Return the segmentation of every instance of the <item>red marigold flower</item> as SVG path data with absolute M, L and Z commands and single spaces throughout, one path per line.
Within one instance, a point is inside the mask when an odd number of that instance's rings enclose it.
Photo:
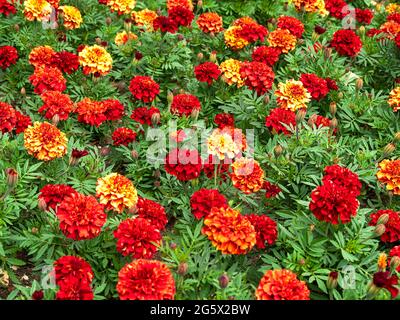
M 115 130 L 114 131 L 112 135 L 113 144 L 114 146 L 118 146 L 122 145 L 127 146 L 131 143 L 135 141 L 136 139 L 137 134 L 132 129 L 124 127 L 120 127 Z
M 347 168 L 339 166 L 340 165 L 334 164 L 336 165 L 326 166 L 324 170 L 324 176 L 322 180 L 324 184 L 328 181 L 331 181 L 336 184 L 347 189 L 349 193 L 355 196 L 355 197 L 359 196 L 361 191 L 362 185 L 358 177 L 359 176 Z
M 11 132 L 15 127 L 17 122 L 17 118 L 15 109 L 10 105 L 6 103 L 0 101 L 0 131 L 3 133 Z
M 362 24 L 369 25 L 371 22 L 374 16 L 373 11 L 369 9 L 361 9 L 357 8 L 355 9 L 356 19 L 357 21 Z
M 216 189 L 205 189 L 203 188 L 195 192 L 194 192 L 190 199 L 191 211 L 195 218 L 199 220 L 200 219 L 207 216 L 211 211 L 212 207 L 223 208 L 228 208 L 227 199 Z
M 126 219 L 119 224 L 118 229 L 114 231 L 114 236 L 117 240 L 117 251 L 121 253 L 124 257 L 130 255 L 135 259 L 146 258 L 152 258 L 158 249 L 158 246 L 161 242 L 161 233 L 149 220 L 138 217 L 133 219 Z
M 356 56 L 360 51 L 362 47 L 362 43 L 359 37 L 353 30 L 347 29 L 343 29 L 335 32 L 332 39 L 331 44 L 332 47 L 335 48 L 339 55 L 345 56 L 352 57 Z
M 132 119 L 142 124 L 151 125 L 152 125 L 152 119 L 154 114 L 160 115 L 160 112 L 158 108 L 152 107 L 148 109 L 149 108 L 143 107 L 139 107 L 132 111 L 131 118 Z
M 44 298 L 44 294 L 43 290 L 37 290 L 33 292 L 32 297 L 33 300 L 42 300 Z
M 234 127 L 234 117 L 232 114 L 228 113 L 219 113 L 214 117 L 214 121 L 218 126 L 218 128 L 223 129 L 226 127 Z
M 320 35 L 326 32 L 326 29 L 321 26 L 317 25 L 316 27 L 315 25 L 314 31 L 318 34 Z
M 315 114 L 314 114 L 309 118 L 308 122 L 310 126 L 311 125 L 314 124 L 317 128 L 324 127 L 330 127 L 331 120 L 328 118 Z M 333 134 L 336 135 L 337 131 L 337 127 L 333 130 Z
M 167 32 L 172 33 L 172 34 L 177 32 L 178 28 L 178 26 L 175 21 L 170 18 L 170 17 L 163 16 L 159 16 L 153 20 L 153 27 L 155 31 L 160 30 L 165 33 Z
M 117 291 L 121 300 L 171 300 L 174 298 L 175 290 L 175 284 L 173 276 L 171 272 L 165 264 L 156 260 L 150 260 L 138 259 L 126 265 L 119 271 L 118 276 Z
M 77 191 L 71 187 L 67 185 L 63 184 L 48 184 L 43 187 L 40 191 L 38 198 L 40 201 L 41 199 L 45 202 L 47 209 L 51 208 L 51 209 L 55 210 L 58 204 L 60 204 L 64 199 L 65 198 L 73 194 L 77 193 Z
M 326 79 L 320 78 L 314 74 L 302 74 L 300 78 L 300 80 L 306 88 L 311 95 L 313 99 L 318 101 L 322 99 L 329 93 L 329 90 Z
M 163 230 L 168 222 L 166 213 L 164 207 L 158 203 L 154 201 L 140 197 L 139 196 L 138 202 L 136 206 L 136 214 L 141 218 L 146 219 L 151 222 L 154 227 L 159 230 Z
M 14 14 L 16 13 L 16 9 L 13 3 L 12 3 L 8 0 L 0 0 L 0 14 L 7 16 L 10 14 Z
M 400 245 L 396 246 L 395 246 L 390 250 L 389 255 L 389 256 L 393 258 L 394 257 L 400 257 Z M 396 269 L 397 272 L 400 272 L 400 267 L 399 265 Z M 389 266 L 390 264 L 390 259 L 388 262 Z
M 77 256 L 63 256 L 54 262 L 55 276 L 56 284 L 61 286 L 71 278 L 78 279 L 81 283 L 86 284 L 91 284 L 94 277 L 94 274 L 91 267 L 89 263 L 82 258 Z
M 78 55 L 65 51 L 61 51 L 52 56 L 51 65 L 54 67 L 56 67 L 62 71 L 68 74 L 71 74 L 77 70 L 78 70 L 79 66 L 79 59 Z
M 84 98 L 82 101 L 78 102 L 75 111 L 78 115 L 78 121 L 86 124 L 98 127 L 105 121 L 108 119 L 105 114 L 107 105 L 101 102 L 92 100 L 89 98 Z
M 220 16 L 216 13 L 211 12 L 207 12 L 200 15 L 199 15 L 197 20 L 197 24 L 201 30 L 205 33 L 218 33 L 222 31 L 223 31 L 223 24 L 222 17 Z
M 261 46 L 255 48 L 252 54 L 252 57 L 253 61 L 260 62 L 264 63 L 271 67 L 278 61 L 280 56 L 282 52 L 279 48 L 265 46 Z
M 146 103 L 152 102 L 159 93 L 160 89 L 159 85 L 150 77 L 146 76 L 135 76 L 130 83 L 129 89 L 135 99 L 140 100 Z
M 173 97 L 173 100 L 171 106 L 171 113 L 181 116 L 185 115 L 186 116 L 190 116 L 194 109 L 200 111 L 201 109 L 201 104 L 198 98 L 193 95 L 189 94 L 178 94 Z
M 67 120 L 71 111 L 73 110 L 74 104 L 68 95 L 57 91 L 46 91 L 40 96 L 44 103 L 44 105 L 39 108 L 38 113 L 45 113 L 45 118 L 52 120 L 55 115 L 59 116 L 59 120 Z
M 258 95 L 262 95 L 266 93 L 270 89 L 272 88 L 273 83 L 275 75 L 272 69 L 268 66 L 261 62 L 253 61 L 251 62 L 244 62 L 240 69 L 240 74 L 243 79 L 245 79 L 245 84 L 251 89 L 256 91 Z
M 369 29 L 366 33 L 366 35 L 369 37 L 373 37 L 380 34 L 385 33 L 383 32 L 385 31 L 374 28 Z
M 266 244 L 270 245 L 274 244 L 276 240 L 278 235 L 277 226 L 276 222 L 267 216 L 263 215 L 252 214 L 245 216 L 250 222 L 254 226 L 256 233 L 256 246 L 258 249 L 262 249 L 266 248 Z
M 109 99 L 101 101 L 101 102 L 105 108 L 104 114 L 107 120 L 112 121 L 118 120 L 122 118 L 124 114 L 124 107 L 120 101 L 115 99 Z
M 94 296 L 93 292 L 90 285 L 82 284 L 80 280 L 75 278 L 70 277 L 60 288 L 60 289 L 56 294 L 56 300 L 93 300 Z
M 329 90 L 333 90 L 335 91 L 339 89 L 337 85 L 336 81 L 330 78 L 325 78 L 325 80 L 327 84 Z
M 396 13 L 389 14 L 386 19 L 388 21 L 393 21 L 400 24 L 400 13 L 394 12 Z
M 231 165 L 232 169 L 230 176 L 234 187 L 238 189 L 247 194 L 254 193 L 258 191 L 262 188 L 264 180 L 264 172 L 257 161 L 250 158 L 245 158 L 243 157 L 238 159 Z
M 393 298 L 396 298 L 399 292 L 399 290 L 396 286 L 398 285 L 398 279 L 397 275 L 393 275 L 388 271 L 379 271 L 374 274 L 373 279 L 373 283 L 376 287 L 380 288 L 384 288 L 388 290 Z
M 73 149 L 71 153 L 71 157 L 77 159 L 79 159 L 88 155 L 89 153 L 88 151 L 84 150 Z
M 15 112 L 17 121 L 16 120 L 15 130 L 16 134 L 23 133 L 27 127 L 31 126 L 32 124 L 31 118 L 28 116 L 23 114 L 18 111 Z
M 238 30 L 237 34 L 240 38 L 244 39 L 248 42 L 252 43 L 258 41 L 256 40 L 264 41 L 266 36 L 268 35 L 268 31 L 264 26 L 260 25 L 257 23 L 243 23 Z
M 377 224 L 378 219 L 384 214 L 385 214 L 389 215 L 389 219 L 387 223 L 385 225 L 385 231 L 382 235 L 381 237 L 381 241 L 390 243 L 395 242 L 400 240 L 400 212 L 396 212 L 392 210 L 378 210 L 378 211 L 372 214 L 371 215 L 371 220 L 369 224 L 369 225 L 374 226 L 378 225 Z
M 200 156 L 197 150 L 180 149 L 176 148 L 168 153 L 165 159 L 165 165 L 164 165 L 166 172 L 177 177 L 177 179 L 182 181 L 186 181 L 198 178 L 201 172 L 202 165 Z
M 330 15 L 338 19 L 342 19 L 347 15 L 348 11 L 346 7 L 347 7 L 347 3 L 343 0 L 325 0 L 325 9 L 329 11 Z
M 221 208 L 213 207 L 210 212 L 204 220 L 204 226 L 201 233 L 205 234 L 215 247 L 224 254 L 245 254 L 249 252 L 256 243 L 256 233 L 253 225 L 238 211 L 228 207 L 226 208 Z
M 18 52 L 16 48 L 11 46 L 0 46 L 0 68 L 4 70 L 5 70 L 12 65 L 16 63 L 19 57 Z M 1 6 L 0 9 L 1 11 Z
M 187 27 L 190 26 L 194 18 L 194 16 L 193 12 L 189 9 L 185 7 L 181 6 L 175 6 L 169 9 L 168 10 L 168 16 L 171 20 L 175 22 L 175 24 L 179 26 L 183 26 Z
M 295 116 L 296 118 L 295 112 L 288 110 L 280 108 L 276 108 L 271 110 L 270 114 L 266 117 L 266 121 L 265 125 L 274 133 L 283 133 L 286 135 L 291 135 L 291 132 L 283 125 L 291 126 L 294 128 L 296 125 Z
M 60 222 L 60 228 L 66 237 L 76 240 L 83 240 L 95 238 L 100 234 L 102 228 L 106 221 L 107 216 L 104 212 L 103 206 L 97 202 L 96 198 L 92 196 L 87 196 L 78 193 L 74 193 L 69 196 L 65 197 L 56 209 L 56 214 Z
M 282 190 L 276 185 L 273 184 L 268 181 L 264 181 L 264 183 L 262 189 L 264 189 L 266 190 L 265 197 L 268 198 L 272 198 L 279 194 Z
M 211 85 L 213 81 L 218 79 L 221 73 L 218 66 L 215 63 L 211 62 L 206 62 L 204 63 L 199 65 L 194 68 L 194 72 L 197 80 L 201 82 L 207 82 L 209 86 L 210 85 Z
M 205 161 L 204 159 L 203 166 L 203 170 L 207 177 L 210 179 L 214 178 L 215 174 L 216 167 L 217 165 L 217 175 L 224 181 L 225 181 L 228 175 L 228 173 L 230 165 L 222 162 L 220 160 L 216 155 L 211 155 L 211 153 Z
M 346 223 L 350 222 L 352 217 L 356 216 L 359 205 L 359 202 L 353 194 L 349 193 L 348 189 L 329 180 L 322 185 L 313 190 L 311 194 L 311 200 L 309 207 L 318 220 L 328 222 L 333 224 Z
M 298 280 L 296 274 L 289 270 L 284 269 L 280 270 L 267 270 L 260 282 L 255 294 L 257 300 L 309 300 L 310 292 L 305 282 Z
M 36 68 L 33 75 L 30 76 L 29 79 L 33 86 L 35 87 L 34 92 L 38 94 L 42 94 L 46 91 L 58 91 L 63 92 L 66 88 L 66 81 L 63 76 L 60 70 L 56 68 L 45 66 L 41 66 Z
M 280 18 L 279 16 L 277 23 L 277 27 L 281 29 L 285 29 L 289 30 L 292 34 L 298 38 L 301 38 L 304 32 L 304 27 L 303 23 L 299 20 L 293 17 L 289 16 L 281 16 Z

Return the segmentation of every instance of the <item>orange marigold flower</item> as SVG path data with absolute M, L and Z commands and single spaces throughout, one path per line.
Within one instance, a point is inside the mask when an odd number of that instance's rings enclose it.
M 29 63 L 35 67 L 35 68 L 41 66 L 51 66 L 52 60 L 55 57 L 56 53 L 53 49 L 52 47 L 45 45 L 47 46 L 40 46 L 33 48 L 29 55 Z
M 219 67 L 222 73 L 222 77 L 225 82 L 229 85 L 231 85 L 235 84 L 239 88 L 243 86 L 245 82 L 245 80 L 241 78 L 240 71 L 242 64 L 242 62 L 238 60 L 232 59 L 228 59 L 221 63 Z
M 35 87 L 34 92 L 38 94 L 42 94 L 46 91 L 58 91 L 63 92 L 66 88 L 66 80 L 63 76 L 62 72 L 58 68 L 45 66 L 40 66 L 35 69 L 34 74 L 29 77 L 29 79 L 33 86 Z
M 96 73 L 102 75 L 106 75 L 111 70 L 112 66 L 112 58 L 110 54 L 106 50 L 106 49 L 98 45 L 91 46 L 85 46 L 83 50 L 79 52 L 79 62 L 83 69 L 84 74 L 89 74 Z
M 249 44 L 249 41 L 241 37 L 240 33 L 243 27 L 239 26 L 230 26 L 224 33 L 225 44 L 234 50 L 238 50 L 242 49 Z
M 222 31 L 223 31 L 223 22 L 222 17 L 217 14 L 218 13 L 211 12 L 207 12 L 200 15 L 197 20 L 197 24 L 201 30 L 205 33 L 218 33 Z
M 129 35 L 124 29 L 124 31 L 117 33 L 115 39 L 115 44 L 119 46 L 122 45 L 126 44 L 129 40 L 135 40 L 139 38 L 134 34 L 135 33 L 129 32 Z
M 282 53 L 287 53 L 295 48 L 297 42 L 297 38 L 293 35 L 292 35 L 290 31 L 286 29 L 280 29 L 278 28 L 269 34 L 268 39 L 268 41 L 271 47 L 275 47 L 281 49 Z
M 396 111 L 400 110 L 400 86 L 395 88 L 390 92 L 389 97 L 388 104 L 392 107 L 394 112 L 398 112 Z
M 101 102 L 92 100 L 89 98 L 84 98 L 82 101 L 78 102 L 75 111 L 78 115 L 78 121 L 87 124 L 98 127 L 102 123 L 107 120 L 105 113 L 107 109 L 107 105 Z
M 146 27 L 148 31 L 153 31 L 153 24 L 154 20 L 158 17 L 158 14 L 154 11 L 147 9 L 142 9 L 144 10 L 136 11 L 132 12 L 131 16 L 136 26 L 142 26 Z
M 59 4 L 60 0 L 47 0 L 48 3 L 52 6 L 57 9 L 59 6 Z
M 56 114 L 59 118 L 59 120 L 68 120 L 69 114 L 73 108 L 73 103 L 68 94 L 63 94 L 57 91 L 45 91 L 41 96 L 42 101 L 43 99 L 44 105 L 39 108 L 38 112 L 41 113 L 45 112 L 45 117 L 51 120 Z
M 42 123 L 36 122 L 32 125 L 25 129 L 24 134 L 24 145 L 27 150 L 29 154 L 33 156 L 39 160 L 47 161 L 62 157 L 66 154 L 67 150 L 67 144 L 68 140 L 65 134 L 53 125 L 46 122 Z
M 208 215 L 204 218 L 204 226 L 201 232 L 206 235 L 213 245 L 224 254 L 246 254 L 253 248 L 256 243 L 256 232 L 253 226 L 245 216 L 241 215 L 240 212 L 231 208 L 213 207 Z
M 257 24 L 257 22 L 252 18 L 248 16 L 244 16 L 244 17 L 239 18 L 235 20 L 232 24 L 232 26 L 242 26 L 248 24 Z
M 267 270 L 260 282 L 255 294 L 257 300 L 309 300 L 310 292 L 305 282 L 298 280 L 296 274 L 289 270 L 284 269 L 280 270 Z
M 133 207 L 137 204 L 138 198 L 137 191 L 133 184 L 129 179 L 124 176 L 117 173 L 112 173 L 97 180 L 96 193 L 100 200 L 100 203 L 105 205 L 107 210 L 113 210 L 119 213 L 123 212 L 124 208 L 128 209 Z
M 378 267 L 381 271 L 385 271 L 387 266 L 387 257 L 386 253 L 381 253 L 378 258 L 378 262 L 377 263 Z
M 379 170 L 376 175 L 380 182 L 386 185 L 386 189 L 393 192 L 396 195 L 400 195 L 400 160 L 389 160 L 385 159 L 379 163 Z
M 152 260 L 138 259 L 126 265 L 119 271 L 118 276 L 117 291 L 121 300 L 171 300 L 174 298 L 175 290 L 175 284 L 173 276 L 171 272 L 165 264 L 156 260 Z
M 27 20 L 32 21 L 36 20 L 41 21 L 49 20 L 48 19 L 52 10 L 52 8 L 48 1 L 42 0 L 26 0 L 24 3 L 24 14 Z
M 185 7 L 186 8 L 190 10 L 193 10 L 193 5 L 192 0 L 167 0 L 167 9 L 169 10 L 174 7 L 179 6 Z
M 62 13 L 63 18 L 64 22 L 64 27 L 67 29 L 75 29 L 80 27 L 80 25 L 83 21 L 80 11 L 77 8 L 73 6 L 60 6 L 59 9 Z
M 249 158 L 242 157 L 237 160 L 231 165 L 232 169 L 231 178 L 233 186 L 247 194 L 253 193 L 258 191 L 262 188 L 264 181 L 264 172 L 257 161 L 253 159 Z
M 107 4 L 111 9 L 112 12 L 116 11 L 119 15 L 126 14 L 128 14 L 135 8 L 136 4 L 136 0 L 108 0 L 107 3 Z
M 381 25 L 380 30 L 388 34 L 389 38 L 394 39 L 400 31 L 400 24 L 394 21 L 388 21 Z
M 278 84 L 278 90 L 275 91 L 275 94 L 277 103 L 281 108 L 292 111 L 295 111 L 299 109 L 307 108 L 307 103 L 310 102 L 311 95 L 304 86 L 302 82 L 291 79 L 282 84 L 282 82 Z

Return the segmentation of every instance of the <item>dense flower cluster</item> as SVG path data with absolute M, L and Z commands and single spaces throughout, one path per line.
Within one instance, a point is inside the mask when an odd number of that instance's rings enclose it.
M 294 128 L 296 124 L 295 117 L 295 113 L 290 110 L 280 108 L 276 108 L 271 110 L 269 115 L 266 118 L 265 125 L 274 133 L 278 134 L 283 133 L 286 135 L 292 134 L 286 126 Z
M 135 76 L 130 83 L 129 89 L 135 99 L 140 100 L 146 103 L 151 102 L 156 98 L 160 91 L 159 85 L 151 78 L 147 76 Z
M 189 94 L 178 94 L 173 97 L 173 100 L 170 107 L 171 113 L 176 114 L 179 116 L 190 116 L 193 111 L 195 110 L 200 111 L 201 109 L 201 105 L 200 101 L 196 96 Z
M 240 71 L 240 75 L 242 79 L 244 79 L 246 86 L 251 89 L 256 91 L 258 95 L 262 95 L 266 93 L 270 88 L 271 90 L 275 76 L 275 75 L 272 69 L 264 63 L 255 61 L 250 62 L 246 62 L 241 65 Z
M 98 45 L 91 46 L 85 46 L 82 51 L 79 52 L 79 62 L 83 69 L 84 74 L 93 74 L 102 76 L 109 73 L 112 67 L 112 58 L 110 54 L 106 50 L 106 49 Z
M 275 92 L 276 100 L 279 107 L 287 110 L 294 111 L 307 108 L 307 104 L 310 100 L 311 96 L 310 94 L 302 82 L 291 79 L 286 81 L 285 83 L 280 82 L 278 85 L 278 89 Z
M 400 160 L 389 160 L 385 159 L 379 163 L 379 170 L 376 175 L 379 182 L 385 185 L 387 190 L 392 191 L 396 195 L 400 195 Z
M 232 169 L 232 172 L 230 176 L 234 187 L 238 189 L 247 194 L 253 193 L 258 191 L 262 188 L 264 180 L 264 172 L 257 161 L 250 158 L 245 158 L 243 157 L 238 159 L 231 165 Z
M 164 207 L 158 203 L 154 201 L 140 197 L 139 196 L 136 208 L 136 214 L 141 218 L 146 219 L 151 222 L 153 226 L 160 231 L 164 229 L 168 221 L 166 213 Z
M 369 25 L 371 22 L 374 16 L 373 11 L 369 9 L 363 9 L 357 8 L 355 9 L 356 19 L 357 21 L 362 24 Z
M 269 245 L 273 245 L 276 240 L 278 235 L 277 226 L 276 222 L 267 216 L 263 215 L 251 214 L 246 217 L 254 227 L 256 234 L 256 246 L 258 249 L 262 249 L 266 248 L 266 244 Z
M 210 12 L 205 12 L 207 13 L 202 13 L 197 19 L 197 24 L 200 29 L 205 33 L 218 33 L 223 31 L 223 24 L 222 17 L 217 14 L 218 13 Z
M 385 224 L 385 232 L 381 236 L 381 241 L 391 243 L 396 242 L 400 240 L 400 213 L 392 210 L 379 210 L 370 216 L 371 220 L 369 225 L 375 226 L 382 215 L 388 215 L 388 220 Z
M 9 46 L 0 46 L 0 68 L 4 70 L 5 70 L 17 62 L 18 58 L 19 58 L 17 49 L 15 47 Z
M 78 121 L 86 124 L 98 127 L 102 123 L 107 120 L 105 114 L 106 110 L 106 106 L 100 102 L 92 100 L 89 98 L 84 98 L 83 100 L 77 103 L 76 108 L 74 112 L 78 114 Z
M 359 37 L 353 30 L 347 29 L 343 29 L 336 31 L 333 35 L 333 37 L 331 42 L 331 46 L 337 51 L 339 55 L 345 56 L 352 57 L 356 56 L 360 51 L 362 47 L 362 43 Z
M 164 165 L 166 172 L 177 177 L 178 180 L 185 181 L 192 180 L 198 178 L 201 172 L 202 165 L 200 156 L 197 150 L 181 149 L 176 148 L 170 151 L 166 156 Z
M 228 208 L 227 199 L 216 189 L 205 189 L 203 188 L 195 192 L 194 192 L 190 199 L 191 212 L 195 217 L 196 219 L 200 219 L 208 216 L 208 215 L 213 207 L 220 208 Z
M 201 82 L 207 82 L 209 86 L 210 85 L 211 85 L 213 81 L 218 79 L 221 73 L 220 69 L 219 68 L 215 63 L 211 62 L 206 62 L 204 63 L 199 65 L 194 68 L 194 72 L 197 80 Z
M 136 139 L 137 134 L 132 129 L 124 127 L 120 127 L 115 130 L 114 131 L 112 135 L 113 144 L 114 146 L 118 146 L 122 145 L 127 146 L 131 143 L 135 141 Z

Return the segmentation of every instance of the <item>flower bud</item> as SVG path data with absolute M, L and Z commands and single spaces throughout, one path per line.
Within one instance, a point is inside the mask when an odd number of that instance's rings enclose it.
M 23 86 L 20 91 L 21 95 L 26 95 L 26 90 Z
M 381 271 L 385 271 L 387 266 L 387 255 L 385 253 L 381 253 L 378 258 L 378 269 Z
M 368 286 L 367 292 L 367 296 L 366 298 L 370 300 L 378 294 L 380 290 L 380 288 L 376 286 L 372 281 Z
M 282 146 L 278 144 L 278 145 L 275 146 L 274 151 L 275 157 L 279 157 L 282 154 L 283 150 Z
M 301 258 L 301 260 L 300 258 L 298 262 L 300 266 L 301 264 L 302 266 L 305 265 L 306 262 L 305 259 Z
M 183 41 L 185 38 L 182 34 L 178 34 L 177 38 L 179 41 Z
M 58 114 L 55 114 L 52 118 L 52 124 L 55 126 L 57 126 L 60 120 L 60 118 Z
M 9 285 L 9 276 L 7 272 L 7 271 L 4 270 L 0 268 L 0 287 L 5 287 L 6 289 Z
M 168 91 L 167 98 L 168 104 L 171 104 L 173 100 L 174 96 L 174 94 L 170 91 Z
M 161 185 L 160 180 L 159 182 L 158 180 L 154 182 L 154 186 L 157 188 L 159 188 Z
M 219 283 L 221 288 L 223 289 L 227 287 L 229 283 L 230 280 L 227 274 L 225 273 L 223 274 L 219 277 Z
M 335 102 L 331 102 L 329 108 L 329 110 L 332 116 L 336 116 L 335 115 L 337 111 L 337 106 Z
M 330 47 L 325 47 L 324 50 L 324 55 L 326 59 L 327 59 L 331 58 L 332 54 L 332 48 Z
M 196 108 L 192 110 L 191 114 L 191 118 L 195 121 L 197 120 L 200 112 L 201 111 L 197 108 Z
M 199 180 L 197 177 L 196 179 L 192 179 L 191 181 L 191 185 L 194 187 L 198 186 L 199 182 Z
M 399 142 L 400 140 L 400 132 L 397 132 L 394 136 L 394 138 L 395 142 Z
M 334 271 L 331 271 L 329 275 L 327 281 L 327 288 L 330 289 L 335 289 L 337 287 L 338 281 L 338 272 Z
M 318 115 L 317 114 L 313 114 L 309 117 L 308 124 L 310 126 L 314 125 L 317 119 Z
M 153 113 L 151 117 L 151 122 L 153 126 L 155 126 L 159 124 L 161 119 L 161 117 L 160 113 L 156 112 L 157 113 Z
M 102 156 L 106 156 L 110 153 L 111 149 L 110 147 L 106 146 L 105 146 L 101 148 L 100 151 L 100 155 Z
M 102 40 L 100 39 L 102 38 L 97 37 L 96 36 L 95 41 L 98 45 L 101 45 Z
M 185 262 L 181 262 L 178 266 L 177 274 L 178 272 L 178 274 L 183 276 L 184 275 L 188 272 L 188 264 Z
M 216 51 L 212 51 L 210 55 L 210 56 L 209 60 L 212 62 L 216 62 L 217 60 L 217 58 Z
M 39 198 L 38 201 L 38 208 L 42 211 L 47 211 L 47 205 L 46 201 L 42 198 Z
M 202 54 L 201 52 L 197 54 L 197 59 L 198 61 L 202 61 L 204 57 L 203 52 Z
M 339 92 L 338 94 L 338 98 L 341 99 L 342 99 L 344 95 L 343 96 L 343 92 Z
M 131 153 L 131 157 L 134 159 L 138 159 L 139 155 L 137 151 L 136 150 L 132 150 Z
M 379 224 L 385 225 L 388 221 L 389 219 L 389 215 L 388 214 L 384 214 L 382 215 L 381 215 L 377 221 L 377 225 L 381 225 Z
M 14 28 L 17 33 L 20 29 L 20 26 L 17 24 L 16 25 L 15 23 Z
M 357 90 L 363 89 L 362 88 L 363 86 L 363 82 L 362 78 L 358 78 L 356 81 L 356 86 Z
M 210 32 L 209 34 L 210 38 L 215 38 L 215 33 L 214 32 Z
M 265 96 L 264 100 L 265 104 L 269 104 L 270 102 L 270 96 L 269 95 L 265 95 Z
M 18 181 L 18 173 L 15 169 L 11 168 L 7 168 L 5 171 L 6 175 L 6 179 L 8 187 L 10 188 L 14 188 Z
M 39 229 L 35 227 L 34 226 L 31 230 L 32 235 L 33 234 L 37 234 L 39 231 Z
M 396 148 L 396 146 L 392 143 L 387 144 L 384 148 L 383 151 L 384 158 L 385 157 L 391 154 Z
M 170 244 L 170 248 L 173 250 L 175 250 L 177 248 L 177 244 L 175 242 L 171 242 Z
M 334 119 L 330 120 L 329 126 L 332 131 L 336 128 L 337 128 L 338 124 L 338 122 L 336 118 L 332 118 Z
M 153 174 L 153 175 L 156 179 L 160 178 L 161 175 L 160 170 L 155 170 Z
M 107 25 L 111 25 L 112 21 L 112 18 L 111 17 L 107 17 L 106 19 L 106 23 Z
M 391 258 L 390 265 L 391 271 L 393 271 L 397 269 L 400 265 L 400 258 L 399 256 L 395 256 Z
M 198 0 L 197 4 L 197 8 L 202 8 L 203 4 L 203 1 L 202 0 Z
M 318 33 L 314 31 L 312 34 L 311 40 L 312 38 L 313 42 L 316 42 L 318 40 L 319 36 L 319 34 Z
M 376 226 L 374 231 L 375 235 L 379 237 L 380 236 L 385 233 L 386 229 L 384 225 L 382 224 Z
M 306 110 L 305 109 L 302 109 L 298 110 L 296 114 L 295 119 L 297 125 L 301 123 L 305 118 L 306 114 Z
M 132 22 L 131 19 L 126 19 L 124 22 L 124 27 L 126 31 L 130 31 L 131 29 Z
M 43 290 L 36 290 L 32 295 L 32 299 L 35 300 L 42 300 L 44 296 Z

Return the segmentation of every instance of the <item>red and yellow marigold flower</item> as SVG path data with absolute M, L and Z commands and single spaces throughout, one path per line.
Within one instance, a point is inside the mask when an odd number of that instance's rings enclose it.
M 152 260 L 138 259 L 124 266 L 118 273 L 118 281 L 116 289 L 121 300 L 173 300 L 175 293 L 175 285 L 174 278 L 171 272 L 165 264 L 156 260 Z
M 307 12 L 314 13 L 318 13 L 323 16 L 325 16 L 329 14 L 325 7 L 325 3 L 324 0 L 293 0 L 293 3 L 297 11 L 301 11 L 303 10 Z
M 275 92 L 276 100 L 279 107 L 286 110 L 295 111 L 299 109 L 307 108 L 307 103 L 310 102 L 311 95 L 304 86 L 302 82 L 291 79 L 286 81 L 285 83 L 280 82 L 278 85 L 278 89 Z
M 27 20 L 32 21 L 36 20 L 39 21 L 45 21 L 49 17 L 52 10 L 51 6 L 48 1 L 42 0 L 27 0 L 25 1 L 24 2 L 24 14 Z
M 124 176 L 117 173 L 112 173 L 97 180 L 96 192 L 97 196 L 100 200 L 101 204 L 105 205 L 107 210 L 113 210 L 119 213 L 123 212 L 124 209 L 128 209 L 133 207 L 137 204 L 138 198 L 137 191 L 133 184 L 129 179 Z
M 238 26 L 230 26 L 224 33 L 225 44 L 230 48 L 234 50 L 238 50 L 242 49 L 250 43 L 250 42 L 245 39 L 241 37 L 241 33 L 242 27 Z
M 289 270 L 283 269 L 281 270 L 270 270 L 266 271 L 257 288 L 255 294 L 257 300 L 309 300 L 310 291 L 307 286 L 305 282 L 298 280 L 296 274 Z
M 376 175 L 379 182 L 383 183 L 388 191 L 392 191 L 396 195 L 400 195 L 400 160 L 389 160 L 385 159 L 379 163 L 379 170 Z
M 79 62 L 83 69 L 84 74 L 93 74 L 106 75 L 111 70 L 112 66 L 112 59 L 111 55 L 107 52 L 105 48 L 98 45 L 91 46 L 85 46 L 83 50 L 79 52 Z
M 173 7 L 180 6 L 184 7 L 190 10 L 193 10 L 193 5 L 192 0 L 167 0 L 167 4 L 166 2 L 167 8 L 169 10 L 173 8 Z
M 228 59 L 221 63 L 219 67 L 222 72 L 222 79 L 230 86 L 235 84 L 238 88 L 242 87 L 244 85 L 245 81 L 241 76 L 240 71 L 242 64 L 242 62 L 238 60 L 232 59 Z
M 131 16 L 136 26 L 145 26 L 147 31 L 153 31 L 153 24 L 154 20 L 158 17 L 158 14 L 154 11 L 147 9 L 142 9 L 144 10 L 136 11 L 132 12 Z
M 223 22 L 222 17 L 217 14 L 218 13 L 211 12 L 207 12 L 200 15 L 199 16 L 197 20 L 197 24 L 200 29 L 205 33 L 218 33 L 223 31 Z
M 256 243 L 256 233 L 254 227 L 245 216 L 242 216 L 239 211 L 232 209 L 233 208 L 213 207 L 204 220 L 204 226 L 201 232 L 206 235 L 213 245 L 224 254 L 246 254 L 253 248 Z
M 78 102 L 76 108 L 74 112 L 78 114 L 78 121 L 87 124 L 94 126 L 100 126 L 103 122 L 107 120 L 105 113 L 107 109 L 106 104 L 98 101 L 92 100 L 89 98 L 84 98 L 82 101 Z
M 44 46 L 38 46 L 32 49 L 29 55 L 29 64 L 30 64 L 36 68 L 36 67 L 45 66 L 51 66 L 53 58 L 56 54 L 52 47 L 46 45 Z
M 130 14 L 135 7 L 136 5 L 136 0 L 107 0 L 107 4 L 110 8 L 112 12 L 116 11 L 119 15 L 126 14 Z
M 269 34 L 268 39 L 269 45 L 272 47 L 279 48 L 283 53 L 287 53 L 295 48 L 297 41 L 297 40 L 296 36 L 292 35 L 290 31 L 286 29 L 282 29 L 278 28 Z
M 388 104 L 392 107 L 394 112 L 398 112 L 396 111 L 400 110 L 400 86 L 395 88 L 390 92 L 389 97 Z
M 39 160 L 47 161 L 62 157 L 66 154 L 67 150 L 67 144 L 68 140 L 65 134 L 53 125 L 46 122 L 41 123 L 36 121 L 33 125 L 28 127 L 24 132 L 24 145 L 28 153 L 33 156 Z
M 42 101 L 43 99 L 44 104 L 39 108 L 38 113 L 45 113 L 45 118 L 50 120 L 57 116 L 61 120 L 67 120 L 69 116 L 70 112 L 72 112 L 74 105 L 72 101 L 68 95 L 57 91 L 45 91 L 41 96 Z
M 64 22 L 64 27 L 67 29 L 75 29 L 80 27 L 80 25 L 83 21 L 80 11 L 77 8 L 73 6 L 60 6 L 59 9 L 62 13 L 63 18 Z
M 127 33 L 124 29 L 124 31 L 117 33 L 114 41 L 116 45 L 120 46 L 125 44 L 129 41 L 138 39 L 137 35 L 131 32 Z
M 227 156 L 227 158 L 232 159 L 238 154 L 242 151 L 242 134 L 235 136 L 233 136 L 231 131 L 228 127 L 226 130 L 217 128 L 218 129 L 214 129 L 210 136 L 207 139 L 207 151 L 209 154 L 217 156 L 219 160 L 224 160 Z
M 400 13 L 400 4 L 396 3 L 389 3 L 385 8 L 386 12 L 390 14 L 396 13 Z
M 42 94 L 46 91 L 58 91 L 62 92 L 62 91 L 66 90 L 66 80 L 63 76 L 62 72 L 58 68 L 46 66 L 40 66 L 35 69 L 34 74 L 29 77 L 29 80 L 34 87 L 34 92 L 38 94 Z
M 243 157 L 236 160 L 231 166 L 232 168 L 231 179 L 234 187 L 238 189 L 247 194 L 253 193 L 258 191 L 262 188 L 264 180 L 264 172 L 257 161 L 253 159 Z

